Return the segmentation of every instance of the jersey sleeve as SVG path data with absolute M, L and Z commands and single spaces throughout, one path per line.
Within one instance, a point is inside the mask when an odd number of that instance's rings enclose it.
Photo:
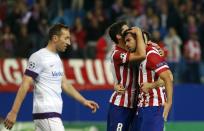
M 115 63 L 116 62 L 118 64 L 125 64 L 129 62 L 129 56 L 130 54 L 128 52 L 116 51 L 115 52 L 113 55 L 113 59 Z
M 167 70 L 169 70 L 169 67 L 166 62 L 164 58 L 159 55 L 158 53 L 153 51 L 154 52 L 149 53 L 147 56 L 147 68 L 151 68 L 150 69 L 155 71 L 158 76 L 159 76 L 159 74 Z
M 30 58 L 29 58 L 27 66 L 25 71 L 25 75 L 29 76 L 33 78 L 35 80 L 41 71 L 42 71 L 43 67 L 41 63 L 43 61 L 41 61 L 39 56 L 37 54 L 33 54 L 33 56 L 32 54 Z

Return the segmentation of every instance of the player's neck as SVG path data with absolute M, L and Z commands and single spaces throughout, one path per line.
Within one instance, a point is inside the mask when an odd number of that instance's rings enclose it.
M 123 42 L 119 42 L 117 46 L 123 49 L 125 49 L 126 48 Z
M 47 46 L 46 47 L 48 50 L 54 53 L 57 53 L 56 47 L 54 46 L 55 45 L 49 42 Z

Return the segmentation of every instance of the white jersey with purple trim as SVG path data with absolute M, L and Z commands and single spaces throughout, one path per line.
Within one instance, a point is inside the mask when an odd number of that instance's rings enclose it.
M 34 113 L 56 112 L 61 114 L 62 110 L 62 101 L 61 94 L 62 90 L 61 87 L 62 77 L 64 73 L 62 61 L 57 53 L 54 53 L 45 48 L 43 48 L 31 55 L 29 59 L 28 65 L 25 74 L 32 77 L 34 79 L 33 100 L 33 113 Z

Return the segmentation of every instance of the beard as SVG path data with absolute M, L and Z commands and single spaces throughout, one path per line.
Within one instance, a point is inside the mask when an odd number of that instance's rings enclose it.
M 130 51 L 129 52 L 133 53 L 134 52 L 136 51 L 136 48 L 132 48 L 128 50 Z

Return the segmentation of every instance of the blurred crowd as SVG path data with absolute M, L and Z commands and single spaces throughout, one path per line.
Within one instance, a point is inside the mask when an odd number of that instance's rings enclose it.
M 112 43 L 107 33 L 107 27 L 117 20 L 125 20 L 129 22 L 130 26 L 138 26 L 151 33 L 153 41 L 157 42 L 165 51 L 166 55 L 166 59 L 170 67 L 174 74 L 175 82 L 180 83 L 184 82 L 199 83 L 204 82 L 204 65 L 203 67 L 204 58 L 204 0 L 0 0 L 0 58 L 28 58 L 32 53 L 45 46 L 47 42 L 47 33 L 50 26 L 56 23 L 62 23 L 68 25 L 71 30 L 71 34 L 72 46 L 64 53 L 60 54 L 62 58 L 98 59 L 106 59 L 112 47 Z

